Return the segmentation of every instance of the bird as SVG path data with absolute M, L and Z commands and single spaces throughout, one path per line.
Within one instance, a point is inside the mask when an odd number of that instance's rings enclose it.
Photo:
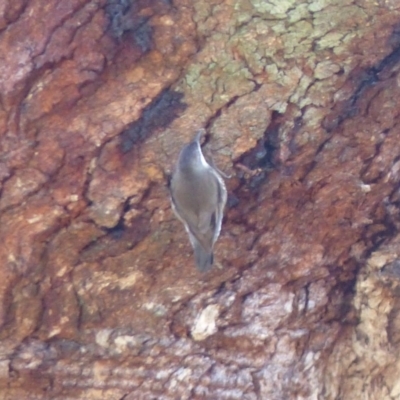
M 214 245 L 220 234 L 224 210 L 227 199 L 227 190 L 221 173 L 215 166 L 208 163 L 203 154 L 200 141 L 204 130 L 199 130 L 192 141 L 183 147 L 179 155 L 178 160 L 170 181 L 170 194 L 172 209 L 179 220 L 183 223 L 194 251 L 195 264 L 199 271 L 205 272 L 211 269 L 214 259 L 213 253 Z

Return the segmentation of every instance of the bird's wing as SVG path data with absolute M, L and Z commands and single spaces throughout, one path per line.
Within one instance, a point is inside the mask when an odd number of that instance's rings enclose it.
M 194 213 L 188 210 L 184 210 L 179 204 L 171 193 L 171 201 L 173 208 L 174 212 L 178 218 L 184 225 L 187 232 L 195 237 L 203 246 L 206 250 L 209 247 L 204 239 L 204 235 L 198 227 L 199 220 L 198 216 Z
M 218 184 L 217 183 L 218 191 L 218 206 L 216 210 L 214 218 L 215 218 L 215 225 L 213 233 L 213 244 L 215 243 L 219 236 L 222 224 L 223 214 L 227 199 L 227 193 L 224 181 L 223 181 L 222 177 L 219 176 L 217 172 L 215 172 L 216 177 Z
M 200 225 L 196 224 L 190 225 L 188 223 L 189 230 L 207 252 L 211 252 L 213 247 L 213 240 L 215 229 L 215 213 L 210 214 L 208 213 L 203 213 L 205 214 L 201 217 L 202 221 L 199 221 Z
M 222 223 L 223 211 L 226 201 L 227 196 L 224 182 L 220 176 L 210 168 L 210 174 L 208 175 L 209 183 L 210 184 L 215 186 L 217 193 L 215 207 L 210 210 L 201 210 L 198 214 L 187 209 L 187 207 L 181 207 L 178 200 L 173 197 L 173 191 L 171 191 L 171 200 L 174 212 L 184 225 L 189 234 L 192 234 L 205 250 L 208 252 L 212 250 L 213 246 L 219 235 Z

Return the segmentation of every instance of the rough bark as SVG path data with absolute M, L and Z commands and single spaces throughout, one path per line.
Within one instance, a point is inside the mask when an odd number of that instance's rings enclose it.
M 67 0 L 4 0 L 0 5 L 0 340 L 0 398 L 5 399 L 370 399 L 400 399 L 400 263 L 399 256 L 400 156 L 400 3 L 396 0 L 196 0 Z M 194 267 L 192 251 L 185 231 L 171 212 L 166 180 L 181 148 L 201 126 L 211 134 L 206 146 L 219 168 L 233 176 L 227 183 L 230 199 L 215 255 L 218 266 L 206 274 L 199 274 Z

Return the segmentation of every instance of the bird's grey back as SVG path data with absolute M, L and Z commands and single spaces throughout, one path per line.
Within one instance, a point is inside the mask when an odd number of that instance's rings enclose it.
M 174 176 L 171 183 L 174 200 L 177 206 L 186 210 L 192 210 L 194 214 L 198 214 L 205 209 L 212 209 L 218 206 L 219 187 L 217 179 L 213 171 L 209 170 L 202 171 L 202 172 L 179 170 Z

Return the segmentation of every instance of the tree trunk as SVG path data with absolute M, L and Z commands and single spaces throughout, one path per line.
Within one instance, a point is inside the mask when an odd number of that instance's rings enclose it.
M 195 0 L 12 0 L 0 3 L 0 327 L 0 399 L 263 399 L 400 400 L 400 189 L 400 61 L 400 4 L 398 0 Z M 201 127 L 208 131 L 205 150 L 218 168 L 233 177 L 226 180 L 229 197 L 220 237 L 215 248 L 215 267 L 203 275 L 196 270 L 187 233 L 171 211 L 167 182 L 181 149 Z

